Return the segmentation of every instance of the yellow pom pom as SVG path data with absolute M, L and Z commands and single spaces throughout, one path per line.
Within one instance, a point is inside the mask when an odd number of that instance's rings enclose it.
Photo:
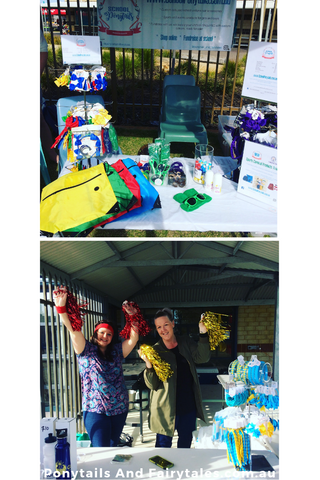
M 146 356 L 152 365 L 157 375 L 161 381 L 165 382 L 168 378 L 172 376 L 173 372 L 170 366 L 170 364 L 161 359 L 161 358 L 154 348 L 148 345 L 144 344 L 140 347 L 141 354 Z
M 206 312 L 202 318 L 203 323 L 207 329 L 209 338 L 210 349 L 214 351 L 221 342 L 229 337 L 228 329 L 222 324 L 221 317 L 218 319 L 216 315 L 211 312 Z

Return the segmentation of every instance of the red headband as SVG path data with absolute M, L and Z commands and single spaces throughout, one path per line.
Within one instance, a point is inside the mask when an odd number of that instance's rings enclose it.
M 111 330 L 112 332 L 112 334 L 114 334 L 114 330 L 113 330 L 112 326 L 107 323 L 102 323 L 98 325 L 95 328 L 94 332 L 95 332 L 101 328 L 105 328 Z

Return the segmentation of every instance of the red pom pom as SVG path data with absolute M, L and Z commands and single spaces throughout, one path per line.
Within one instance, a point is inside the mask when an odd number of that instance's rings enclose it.
M 67 298 L 66 307 L 69 320 L 73 330 L 76 331 L 81 331 L 81 330 L 83 323 L 83 316 L 86 315 L 86 312 L 81 312 L 80 309 L 85 307 L 89 304 L 84 304 L 78 305 L 77 301 L 74 295 L 68 290 L 67 291 Z M 58 290 L 58 291 L 62 292 L 65 290 L 59 289 Z
M 137 311 L 137 313 L 133 315 L 129 315 L 125 309 L 122 305 L 122 309 L 125 315 L 126 320 L 126 324 L 122 331 L 118 334 L 123 338 L 126 339 L 130 338 L 130 333 L 132 325 L 134 323 L 138 330 L 139 336 L 144 336 L 148 334 L 151 330 L 151 329 L 142 315 L 139 307 L 137 303 L 133 302 L 129 302 Z

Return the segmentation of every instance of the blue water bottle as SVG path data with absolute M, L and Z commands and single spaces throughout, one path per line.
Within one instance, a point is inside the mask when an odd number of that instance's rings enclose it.
M 56 434 L 57 439 L 57 443 L 55 449 L 56 473 L 60 475 L 55 477 L 58 478 L 71 479 L 71 472 L 70 449 L 70 445 L 67 441 L 67 429 L 57 429 Z

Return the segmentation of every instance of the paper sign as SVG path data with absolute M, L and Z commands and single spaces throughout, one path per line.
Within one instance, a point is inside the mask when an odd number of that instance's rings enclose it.
M 91 65 L 101 65 L 100 36 L 92 36 L 62 35 L 61 38 L 62 54 L 63 60 L 63 64 L 74 65 L 74 64 Z
M 244 97 L 275 103 L 277 103 L 277 44 L 269 42 L 256 42 L 250 41 L 243 86 L 242 91 L 242 96 Z
M 277 202 L 277 192 L 278 188 L 277 183 L 277 149 L 253 142 L 249 141 L 245 141 L 245 145 L 242 160 L 239 180 L 238 185 L 238 192 L 270 205 L 276 208 Z

